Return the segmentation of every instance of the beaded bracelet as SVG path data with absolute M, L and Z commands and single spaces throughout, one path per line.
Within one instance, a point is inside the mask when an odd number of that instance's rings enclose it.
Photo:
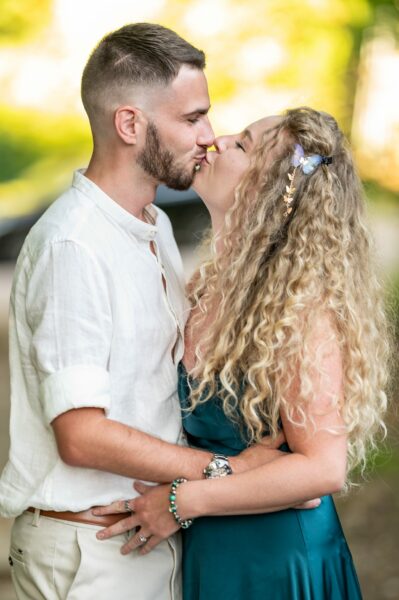
M 181 528 L 186 529 L 193 524 L 193 519 L 187 519 L 185 520 L 181 519 L 177 512 L 176 497 L 176 493 L 177 489 L 181 483 L 187 482 L 187 479 L 183 478 L 176 478 L 171 485 L 169 499 L 169 512 L 171 512 L 176 521 Z

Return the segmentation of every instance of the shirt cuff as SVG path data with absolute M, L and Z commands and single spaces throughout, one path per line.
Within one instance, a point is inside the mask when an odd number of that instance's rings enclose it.
M 49 424 L 58 416 L 63 413 L 72 409 L 91 407 L 101 408 L 108 412 L 110 405 L 110 380 L 109 373 L 104 369 L 100 367 L 91 365 L 80 365 L 69 367 L 54 373 L 49 376 L 41 383 L 39 392 L 40 396 L 40 400 L 47 424 Z

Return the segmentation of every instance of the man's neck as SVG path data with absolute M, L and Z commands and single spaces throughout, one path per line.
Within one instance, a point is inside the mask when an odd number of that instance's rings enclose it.
M 93 182 L 114 201 L 131 214 L 139 219 L 144 220 L 143 208 L 152 203 L 155 197 L 157 185 L 156 182 L 146 175 L 139 166 L 128 162 L 120 157 L 114 157 L 108 156 L 103 160 L 94 154 L 84 175 Z

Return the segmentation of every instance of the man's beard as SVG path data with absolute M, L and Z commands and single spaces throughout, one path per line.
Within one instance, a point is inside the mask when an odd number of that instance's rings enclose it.
M 194 166 L 191 172 L 188 168 L 184 171 L 179 165 L 172 152 L 164 148 L 157 127 L 153 122 L 149 122 L 147 127 L 146 138 L 146 143 L 144 148 L 137 158 L 138 163 L 145 171 L 148 174 L 158 181 L 175 190 L 187 190 L 191 185 L 193 181 L 195 173 Z

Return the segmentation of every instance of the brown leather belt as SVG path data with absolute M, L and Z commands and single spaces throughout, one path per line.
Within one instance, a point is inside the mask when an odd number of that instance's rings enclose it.
M 62 512 L 42 510 L 40 508 L 40 515 L 48 518 L 64 520 L 74 522 L 106 527 L 110 526 L 127 517 L 128 513 L 123 513 L 100 516 L 96 516 L 92 514 L 91 509 L 85 511 L 77 512 L 66 511 Z M 30 506 L 27 511 L 35 513 L 36 509 Z

